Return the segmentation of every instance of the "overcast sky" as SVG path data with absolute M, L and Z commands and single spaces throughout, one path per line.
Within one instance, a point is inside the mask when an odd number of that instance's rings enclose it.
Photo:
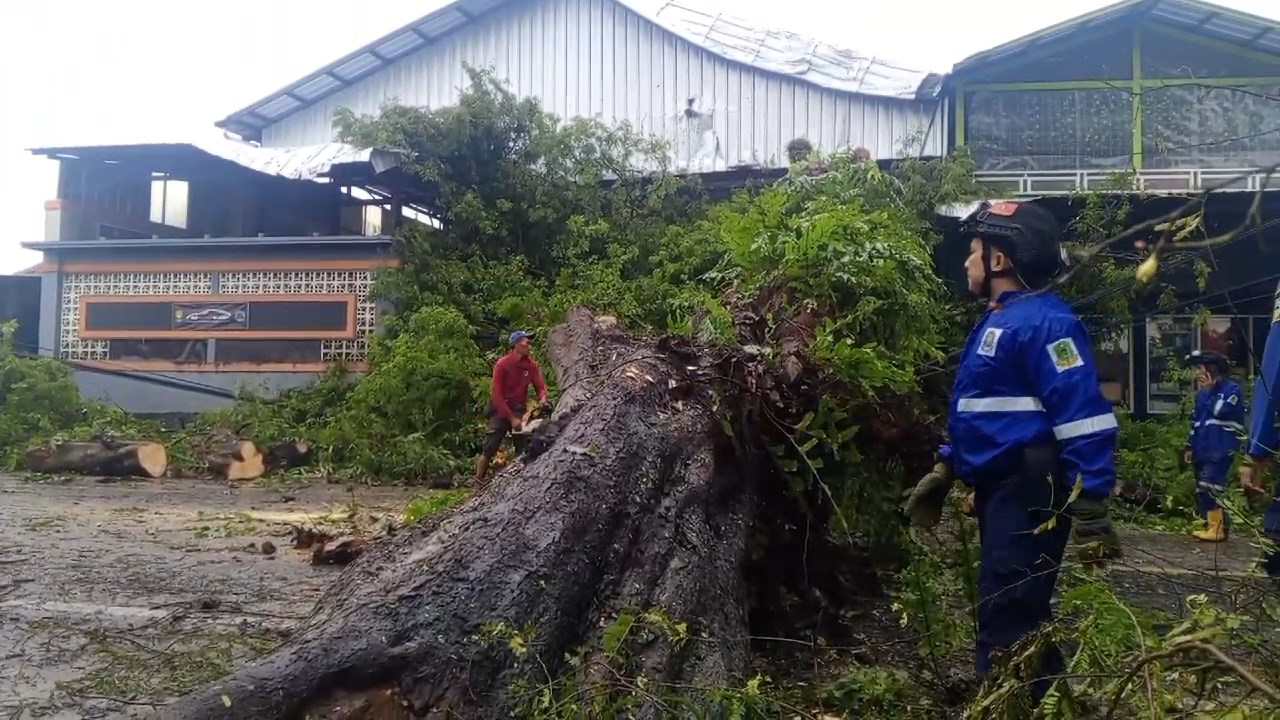
M 57 162 L 26 154 L 26 148 L 40 145 L 172 141 L 208 132 L 214 121 L 384 34 L 446 3 L 441 0 L 379 0 L 368 5 L 348 0 L 41 0 L 0 5 L 0 215 L 6 220 L 0 242 L 0 272 L 12 272 L 40 261 L 39 254 L 20 249 L 19 242 L 43 239 L 43 201 L 54 196 Z M 941 72 L 965 56 L 1106 5 L 1109 0 L 1008 3 L 1000 0 L 898 0 L 874 3 L 869 0 L 683 0 L 688 4 L 723 10 L 732 4 L 735 15 L 895 60 L 902 65 Z M 1225 6 L 1257 14 L 1279 16 L 1278 0 L 1225 0 Z

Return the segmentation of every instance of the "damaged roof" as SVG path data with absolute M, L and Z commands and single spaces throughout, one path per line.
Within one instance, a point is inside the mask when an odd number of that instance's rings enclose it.
M 398 152 L 379 149 L 363 149 L 340 143 L 333 143 L 291 148 L 267 148 L 226 138 L 219 140 L 200 140 L 184 142 L 43 147 L 30 149 L 32 154 L 65 158 L 92 158 L 106 161 L 126 159 L 139 160 L 149 156 L 167 158 L 200 156 L 221 159 L 260 173 L 295 180 L 324 181 L 336 167 L 366 165 L 376 174 L 398 166 L 403 158 Z
M 825 88 L 853 94 L 906 100 L 937 97 L 942 75 L 904 68 L 896 63 L 786 31 L 756 26 L 724 14 L 701 11 L 684 0 L 613 0 L 624 7 L 690 43 L 726 59 Z M 256 136 L 263 129 L 423 49 L 439 39 L 517 0 L 455 0 L 227 116 L 215 125 L 245 136 Z

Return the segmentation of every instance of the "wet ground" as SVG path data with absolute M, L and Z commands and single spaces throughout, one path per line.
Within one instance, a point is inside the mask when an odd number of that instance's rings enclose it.
M 291 525 L 320 525 L 337 529 L 375 525 L 381 517 L 398 514 L 412 493 L 408 490 L 316 484 L 298 488 L 234 487 L 219 483 L 186 480 L 106 483 L 83 480 L 42 482 L 0 477 L 0 719 L 121 717 L 220 675 L 280 641 L 299 616 L 306 613 L 339 568 L 310 566 L 308 552 L 293 549 Z M 266 542 L 275 545 L 274 553 L 263 553 Z
M 398 516 L 413 490 L 315 484 L 299 487 L 256 487 L 187 480 L 105 483 L 82 479 L 52 482 L 0 477 L 0 719 L 120 717 L 144 712 L 151 705 L 224 674 L 283 639 L 340 569 L 310 566 L 309 553 L 291 548 L 291 525 L 318 525 L 340 530 L 373 526 L 387 517 Z M 1199 545 L 1186 536 L 1126 528 L 1126 558 L 1108 571 L 1114 585 L 1128 600 L 1176 611 L 1189 593 L 1206 593 L 1234 606 L 1276 588 L 1259 582 L 1250 571 L 1258 552 L 1241 539 L 1222 545 Z M 876 625 L 895 626 L 890 615 Z M 274 544 L 275 553 L 263 553 L 267 542 Z

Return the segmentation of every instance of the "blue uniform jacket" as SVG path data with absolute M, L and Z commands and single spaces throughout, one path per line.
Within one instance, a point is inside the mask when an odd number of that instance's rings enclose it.
M 1231 379 L 1223 378 L 1212 387 L 1197 391 L 1191 422 L 1191 428 L 1188 444 L 1194 462 L 1218 462 L 1226 459 L 1239 450 L 1244 429 L 1243 421 L 1245 416 L 1241 387 Z
M 1280 393 L 1277 384 L 1280 380 L 1280 285 L 1278 285 L 1274 303 L 1273 320 L 1268 333 L 1262 359 L 1262 367 L 1255 380 L 1248 428 L 1249 440 L 1247 448 L 1248 455 L 1255 458 L 1269 457 L 1277 450 L 1276 409 L 1276 398 Z
M 1278 285 L 1274 301 L 1273 320 L 1269 330 L 1263 354 L 1261 370 L 1256 378 L 1248 426 L 1249 430 L 1249 439 L 1246 452 L 1253 458 L 1270 457 L 1277 449 L 1276 407 L 1280 389 L 1276 386 L 1280 381 L 1280 285 Z M 1264 530 L 1270 534 L 1280 535 L 1280 481 L 1272 489 L 1273 500 L 1264 515 Z
M 1083 493 L 1098 498 L 1109 496 L 1114 487 L 1118 424 L 1110 404 L 1102 394 L 1086 328 L 1056 293 L 1005 292 L 996 300 L 1001 309 L 989 310 L 968 337 L 954 384 L 949 419 L 953 466 L 957 476 L 971 486 L 1000 481 L 1021 469 L 1023 449 L 1035 445 L 1056 442 L 1067 482 L 1083 477 Z

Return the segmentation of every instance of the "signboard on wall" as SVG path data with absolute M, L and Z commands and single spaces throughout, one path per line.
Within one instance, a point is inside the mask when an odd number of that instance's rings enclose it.
M 172 303 L 173 310 L 171 330 L 195 330 L 208 329 L 212 330 L 249 329 L 248 315 L 249 311 L 249 303 Z
M 352 295 L 329 295 L 187 296 L 80 296 L 80 337 L 88 339 L 133 339 L 237 337 L 247 339 L 349 339 L 356 335 L 356 297 Z

